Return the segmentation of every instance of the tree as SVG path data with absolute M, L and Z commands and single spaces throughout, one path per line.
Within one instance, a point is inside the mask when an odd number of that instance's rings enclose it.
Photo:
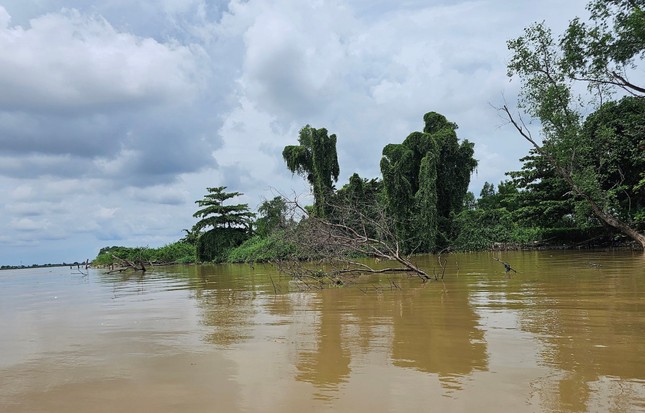
M 355 172 L 349 179 L 349 182 L 335 193 L 330 202 L 331 208 L 329 219 L 337 223 L 341 222 L 341 217 L 345 224 L 355 227 L 367 224 L 366 218 L 373 222 L 376 221 L 383 207 L 381 198 L 383 185 L 381 179 L 363 179 Z M 375 228 L 367 228 L 366 230 L 370 235 L 374 236 L 376 232 Z
M 502 109 L 515 129 L 532 144 L 537 154 L 545 159 L 565 182 L 578 199 L 583 200 L 596 217 L 602 222 L 636 241 L 645 249 L 645 236 L 616 212 L 613 206 L 613 192 L 602 187 L 603 173 L 594 166 L 600 163 L 590 158 L 598 155 L 594 142 L 588 139 L 584 127 L 584 113 L 583 98 L 574 94 L 576 84 L 581 81 L 589 87 L 591 103 L 601 103 L 613 89 L 619 88 L 641 99 L 645 96 L 643 88 L 628 81 L 630 67 L 635 66 L 635 58 L 643 55 L 644 45 L 642 33 L 645 28 L 643 16 L 643 0 L 616 0 L 610 1 L 594 0 L 587 6 L 591 13 L 591 24 L 584 24 L 577 20 L 572 21 L 566 34 L 557 43 L 548 28 L 543 24 L 536 24 L 526 29 L 524 35 L 509 41 L 508 46 L 513 55 L 508 66 L 510 76 L 517 75 L 522 83 L 519 106 L 529 115 L 540 120 L 543 139 L 541 144 L 533 137 L 521 118 L 514 117 L 506 105 Z
M 496 200 L 495 196 L 496 194 L 494 185 L 488 182 L 485 182 L 480 192 L 480 196 L 477 203 L 478 208 L 483 209 L 491 209 L 496 208 Z
M 226 254 L 229 249 L 241 244 L 251 234 L 251 220 L 255 215 L 249 211 L 248 204 L 222 205 L 227 200 L 243 194 L 238 192 L 225 192 L 226 186 L 207 188 L 208 194 L 202 199 L 194 202 L 201 208 L 192 215 L 200 220 L 193 226 L 192 231 L 200 234 L 197 244 L 197 256 L 200 261 L 219 261 L 224 259 Z M 211 228 L 204 232 L 202 231 L 206 228 Z
M 593 189 L 599 192 L 598 198 L 602 200 L 604 208 L 613 211 L 620 220 L 641 231 L 645 229 L 645 189 L 642 184 L 645 174 L 645 98 L 626 97 L 617 102 L 607 102 L 586 118 L 581 131 L 581 140 L 584 144 L 579 147 L 581 164 L 576 167 L 586 171 L 592 171 L 597 184 Z
M 603 89 L 610 92 L 612 88 L 618 87 L 630 95 L 639 96 L 645 95 L 645 88 L 630 82 L 628 74 L 633 71 L 636 59 L 645 57 L 645 0 L 594 0 L 589 3 L 587 7 L 591 14 L 590 22 L 586 23 L 577 18 L 571 22 L 560 43 L 563 52 L 562 67 L 569 78 L 587 82 L 589 87 L 595 89 Z
M 480 193 L 480 197 L 477 202 L 477 208 L 489 210 L 494 209 L 504 208 L 511 212 L 517 209 L 517 204 L 518 190 L 513 181 L 503 181 L 498 184 L 497 191 L 492 183 L 485 182 Z
M 278 196 L 271 199 L 273 200 L 263 202 L 258 209 L 258 212 L 260 216 L 256 221 L 256 233 L 262 237 L 266 237 L 277 228 L 284 227 L 286 223 L 287 206 L 285 201 L 282 197 Z
M 430 112 L 424 115 L 424 132 L 413 132 L 400 144 L 389 144 L 384 148 L 380 166 L 383 176 L 385 202 L 388 212 L 395 221 L 396 231 L 405 251 L 427 252 L 447 245 L 452 234 L 452 218 L 463 208 L 471 174 L 478 163 L 474 158 L 474 145 L 466 140 L 459 143 L 456 133 L 457 125 L 436 112 Z
M 314 210 L 317 215 L 323 217 L 328 213 L 328 200 L 333 191 L 333 183 L 338 180 L 339 170 L 336 148 L 336 135 L 329 136 L 326 128 L 316 129 L 307 125 L 300 130 L 298 141 L 299 145 L 286 146 L 283 151 L 283 158 L 289 170 L 306 178 L 312 188 L 314 196 Z

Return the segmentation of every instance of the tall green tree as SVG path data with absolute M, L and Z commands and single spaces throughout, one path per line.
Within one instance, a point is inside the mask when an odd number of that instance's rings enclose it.
M 413 164 L 414 152 L 406 146 L 401 144 L 390 144 L 384 147 L 380 166 L 383 178 L 385 204 L 387 215 L 392 219 L 390 225 L 394 227 L 394 231 L 403 249 L 407 253 L 418 247 L 419 243 L 415 224 L 416 212 L 414 183 L 416 183 L 415 174 Z M 437 229 L 433 229 L 429 236 L 434 238 Z M 433 209 L 430 213 L 436 212 L 436 204 Z M 429 249 L 434 245 L 428 245 Z
M 200 200 L 194 201 L 200 208 L 192 215 L 200 220 L 193 226 L 192 232 L 200 234 L 197 243 L 197 253 L 199 261 L 220 261 L 224 259 L 228 250 L 239 245 L 250 236 L 254 214 L 250 212 L 247 204 L 224 205 L 224 202 L 232 198 L 243 195 L 239 192 L 226 192 L 226 186 L 207 188 L 208 193 Z
M 467 192 L 471 176 L 477 165 L 477 161 L 474 158 L 474 143 L 465 140 L 460 143 L 457 137 L 456 131 L 458 127 L 456 123 L 450 122 L 442 115 L 435 112 L 431 112 L 424 115 L 424 133 L 432 135 L 439 149 L 439 157 L 437 161 L 437 195 L 438 201 L 437 210 L 440 221 L 439 228 L 446 236 L 450 236 L 450 223 L 454 214 L 458 214 L 462 210 L 464 203 L 464 198 Z
M 338 181 L 339 171 L 339 166 L 336 149 L 336 134 L 329 135 L 325 128 L 317 129 L 307 125 L 300 130 L 298 141 L 299 145 L 286 146 L 283 151 L 283 158 L 289 170 L 306 178 L 312 188 L 314 196 L 314 211 L 320 217 L 326 216 L 330 208 L 328 204 L 329 198 L 333 191 L 333 184 Z
M 571 194 L 571 189 L 549 162 L 533 148 L 529 154 L 521 159 L 522 169 L 518 171 L 512 171 L 507 173 L 516 187 L 520 189 L 517 195 L 517 207 L 514 211 L 514 218 L 523 225 L 545 228 L 560 228 L 582 226 L 580 222 L 576 223 L 575 208 L 575 199 Z
M 616 88 L 641 99 L 645 96 L 645 89 L 629 81 L 629 76 L 636 67 L 645 50 L 642 33 L 645 29 L 645 21 L 643 13 L 644 0 L 594 0 L 587 6 L 591 13 L 589 23 L 583 23 L 578 19 L 572 21 L 566 33 L 557 42 L 545 24 L 535 24 L 526 29 L 523 35 L 507 43 L 513 55 L 508 66 L 510 76 L 517 76 L 521 82 L 520 108 L 532 117 L 538 119 L 541 125 L 542 143 L 537 141 L 519 118 L 513 116 L 506 105 L 503 110 L 518 132 L 533 145 L 537 154 L 545 159 L 575 194 L 601 222 L 628 236 L 645 248 L 645 235 L 615 209 L 615 191 L 603 187 L 604 174 L 597 166 L 602 162 L 598 157 L 599 153 L 585 128 L 585 114 L 595 111 L 588 106 L 605 101 Z M 574 93 L 579 82 L 588 86 L 589 94 L 585 98 Z
M 580 164 L 576 166 L 583 171 L 590 171 L 595 180 L 590 188 L 594 191 L 594 196 L 601 200 L 604 209 L 613 211 L 614 215 L 630 226 L 641 231 L 645 230 L 645 189 L 641 183 L 645 175 L 645 98 L 626 97 L 617 102 L 608 102 L 586 118 L 581 131 Z
M 471 174 L 478 163 L 474 158 L 474 145 L 467 141 L 459 142 L 456 133 L 457 125 L 436 112 L 430 112 L 424 115 L 424 132 L 413 132 L 400 144 L 389 144 L 384 148 L 381 163 L 381 170 L 383 175 L 384 191 L 388 213 L 394 218 L 398 236 L 405 241 L 404 246 L 408 251 L 431 251 L 437 247 L 446 247 L 452 234 L 451 220 L 463 207 Z

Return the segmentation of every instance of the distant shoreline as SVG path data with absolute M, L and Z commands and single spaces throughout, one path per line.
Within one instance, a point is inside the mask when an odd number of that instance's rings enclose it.
M 68 266 L 72 266 L 85 265 L 85 263 L 75 262 L 73 263 L 67 263 L 45 264 L 19 265 L 4 265 L 0 266 L 0 270 L 10 270 L 21 269 L 40 268 L 63 267 Z

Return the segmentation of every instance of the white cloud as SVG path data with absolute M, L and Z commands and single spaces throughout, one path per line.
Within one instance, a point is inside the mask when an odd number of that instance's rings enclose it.
M 46 230 L 50 224 L 45 220 L 37 220 L 30 218 L 20 218 L 12 219 L 9 225 L 11 229 L 23 232 L 32 232 Z
M 84 109 L 112 107 L 140 102 L 145 104 L 190 99 L 196 94 L 199 83 L 198 56 L 189 47 L 171 43 L 162 44 L 150 38 L 141 38 L 128 33 L 119 32 L 101 17 L 84 15 L 75 10 L 49 14 L 32 19 L 29 28 L 9 26 L 6 9 L 2 8 L 4 26 L 0 26 L 0 49 L 4 50 L 0 57 L 0 87 L 4 91 L 0 96 L 0 108 L 14 111 Z
M 243 73 L 239 81 L 248 96 L 259 103 L 262 109 L 269 109 L 282 115 L 296 114 L 307 116 L 330 104 L 342 85 L 343 74 L 348 70 L 347 50 L 343 42 L 352 30 L 350 25 L 351 17 L 346 10 L 330 2 L 321 7 L 321 2 L 301 2 L 297 3 L 252 1 L 243 6 L 255 10 L 257 14 L 244 33 L 245 49 Z M 316 15 L 316 24 L 311 24 L 311 15 Z

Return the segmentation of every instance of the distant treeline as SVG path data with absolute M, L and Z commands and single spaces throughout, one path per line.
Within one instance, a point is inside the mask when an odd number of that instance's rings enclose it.
M 28 266 L 22 265 L 4 265 L 0 266 L 0 270 L 24 269 L 31 268 L 46 268 L 53 267 L 70 266 L 74 265 L 75 266 L 80 264 L 76 262 L 72 264 L 65 263 L 51 264 L 33 264 Z

